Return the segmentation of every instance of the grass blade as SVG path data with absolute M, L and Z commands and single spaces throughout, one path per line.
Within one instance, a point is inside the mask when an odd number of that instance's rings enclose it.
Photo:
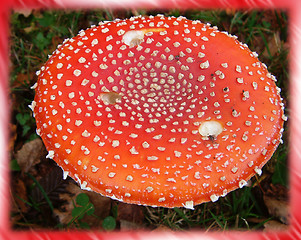
M 27 174 L 34 182 L 41 192 L 49 206 L 52 212 L 54 209 L 53 205 L 52 203 L 44 189 L 36 179 L 35 177 L 28 173 Z

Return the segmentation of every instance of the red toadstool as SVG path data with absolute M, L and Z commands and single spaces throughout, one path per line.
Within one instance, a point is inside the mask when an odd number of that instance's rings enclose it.
M 155 17 L 134 17 L 130 19 L 103 23 L 80 32 L 76 37 L 67 40 L 57 49 L 38 73 L 38 83 L 34 86 L 36 94 L 31 106 L 37 123 L 37 132 L 42 138 L 49 153 L 47 157 L 54 159 L 64 172 L 76 180 L 82 187 L 124 202 L 153 206 L 176 207 L 182 206 L 192 209 L 194 205 L 209 201 L 213 201 L 233 190 L 244 186 L 253 175 L 261 173 L 261 168 L 270 158 L 280 142 L 285 118 L 280 91 L 275 84 L 275 77 L 270 74 L 264 64 L 259 61 L 255 53 L 250 51 L 246 45 L 237 41 L 235 37 L 199 21 L 191 21 L 181 17 L 165 17 L 159 15 Z

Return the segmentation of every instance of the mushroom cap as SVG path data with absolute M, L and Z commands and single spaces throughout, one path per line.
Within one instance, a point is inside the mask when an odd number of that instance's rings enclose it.
M 237 41 L 235 37 L 199 21 L 193 21 L 181 18 L 159 16 L 135 17 L 129 19 L 103 23 L 80 32 L 73 38 L 65 40 L 52 55 L 38 73 L 38 83 L 34 86 L 36 94 L 31 106 L 37 123 L 37 132 L 43 140 L 51 158 L 64 170 L 65 176 L 69 175 L 79 183 L 81 187 L 124 202 L 154 206 L 193 208 L 194 205 L 209 201 L 213 201 L 233 190 L 244 186 L 251 177 L 261 173 L 261 168 L 271 157 L 280 142 L 285 118 L 280 91 L 275 84 L 275 77 L 268 72 L 267 68 L 247 46 Z

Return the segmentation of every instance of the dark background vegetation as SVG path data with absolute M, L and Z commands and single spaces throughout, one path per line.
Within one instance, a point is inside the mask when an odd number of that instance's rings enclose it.
M 167 16 L 185 16 L 190 20 L 198 19 L 204 22 L 208 22 L 222 30 L 238 36 L 239 40 L 247 44 L 252 51 L 256 51 L 259 55 L 259 59 L 267 65 L 270 72 L 278 78 L 277 84 L 282 90 L 287 116 L 289 112 L 288 27 L 288 16 L 285 12 L 278 10 L 261 11 L 257 10 L 241 10 L 225 9 L 221 10 L 97 10 L 68 11 L 36 10 L 13 11 L 11 15 L 10 68 L 11 75 L 10 86 L 10 96 L 11 122 L 9 127 L 11 134 L 9 145 L 11 169 L 11 222 L 13 229 L 19 230 L 40 229 L 68 229 L 129 230 L 136 229 L 163 230 L 167 229 L 178 230 L 202 229 L 207 231 L 212 230 L 222 231 L 230 229 L 251 230 L 262 229 L 267 230 L 276 229 L 280 230 L 285 229 L 289 223 L 288 200 L 289 179 L 287 166 L 288 144 L 288 121 L 285 125 L 285 130 L 283 138 L 284 144 L 280 145 L 271 160 L 263 169 L 263 174 L 252 179 L 249 186 L 230 193 L 224 198 L 220 198 L 218 202 L 201 204 L 193 210 L 178 208 L 171 209 L 146 207 L 121 203 L 101 196 L 95 193 L 81 190 L 72 179 L 63 180 L 61 171 L 53 161 L 45 158 L 47 153 L 40 139 L 35 132 L 35 121 L 28 106 L 34 98 L 34 90 L 30 89 L 37 79 L 35 73 L 46 61 L 48 57 L 65 38 L 74 37 L 79 31 L 101 21 L 128 18 L 134 15 L 154 15 L 161 13 Z

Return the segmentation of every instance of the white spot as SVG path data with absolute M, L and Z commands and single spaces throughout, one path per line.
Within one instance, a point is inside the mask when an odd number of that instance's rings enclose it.
M 227 179 L 225 178 L 227 177 L 224 176 L 220 177 L 221 182 L 222 181 L 225 181 Z
M 71 86 L 72 85 L 72 81 L 70 80 L 66 80 L 66 86 Z
M 143 41 L 144 37 L 144 33 L 143 31 L 133 30 L 134 31 L 129 31 L 124 34 L 122 40 L 124 43 L 130 47 L 133 47 L 138 45 Z
M 78 77 L 79 76 L 81 75 L 81 71 L 79 69 L 75 69 L 77 70 L 74 70 L 73 74 Z
M 241 188 L 247 185 L 247 182 L 245 180 L 241 180 L 239 183 L 239 187 Z
M 244 82 L 243 78 L 238 78 L 236 79 L 238 83 L 242 84 Z
M 161 139 L 162 135 L 163 134 L 160 134 L 155 136 L 154 135 L 153 139 L 158 139 L 156 140 Z
M 95 126 L 100 126 L 101 125 L 101 121 L 99 121 L 95 120 L 94 123 Z
M 132 153 L 130 154 L 139 154 L 139 152 L 135 149 L 134 145 L 129 151 Z
M 137 138 L 138 136 L 138 134 L 137 134 L 132 133 L 128 136 L 132 138 Z M 120 135 L 122 133 L 121 131 Z M 116 133 L 116 132 L 115 131 L 115 133 Z
M 63 171 L 63 179 L 66 180 L 68 176 L 69 172 L 67 171 Z
M 185 208 L 189 209 L 194 210 L 193 205 L 194 207 L 194 202 L 192 201 L 186 201 L 185 204 L 182 204 L 184 208 Z
M 94 173 L 98 171 L 99 169 L 99 168 L 93 165 L 91 166 L 92 170 L 90 170 Z
M 111 172 L 110 172 L 108 176 L 111 178 L 113 178 L 116 174 L 117 173 Z
M 37 81 L 32 87 L 31 85 L 31 89 L 34 89 L 38 86 Z
M 142 144 L 143 148 L 149 148 L 150 146 L 147 142 L 143 142 Z
M 74 98 L 75 94 L 74 92 L 70 92 L 72 93 L 68 93 L 70 94 L 68 95 L 70 99 Z
M 259 176 L 262 174 L 262 171 L 257 165 L 254 170 Z
M 88 137 L 92 134 L 90 133 L 86 130 L 84 130 L 84 132 L 82 134 L 83 137 Z
M 105 33 L 109 32 L 109 28 L 105 28 L 101 30 L 104 34 Z
M 282 120 L 287 121 L 288 117 L 286 115 L 282 115 Z
M 94 39 L 91 43 L 92 47 L 96 45 L 97 43 L 98 45 L 98 39 Z
M 236 69 L 235 70 L 239 73 L 241 73 L 242 72 L 241 67 L 242 66 L 236 65 Z
M 53 109 L 52 111 L 52 115 L 55 115 L 59 112 L 57 110 Z
M 133 182 L 133 176 L 129 175 L 126 177 L 126 180 L 131 182 L 132 180 Z
M 120 143 L 118 140 L 113 140 L 112 143 L 113 148 L 114 147 L 118 147 Z
M 60 69 L 64 66 L 63 65 L 62 63 L 58 63 L 56 67 L 58 68 L 56 69 Z
M 83 86 L 87 85 L 89 82 L 89 80 L 85 79 L 84 79 L 81 84 Z
M 205 80 L 205 76 L 204 75 L 200 75 L 198 78 L 198 81 L 201 82 Z
M 98 77 L 98 73 L 95 71 L 93 71 L 92 74 L 93 77 Z
M 243 142 L 244 141 L 247 141 L 248 139 L 248 137 L 245 133 L 242 137 Z
M 228 64 L 226 63 L 222 63 L 221 66 L 225 68 L 228 68 Z
M 154 190 L 153 187 L 147 187 L 146 189 L 149 193 L 153 191 Z
M 181 157 L 182 153 L 178 151 L 174 151 L 175 156 L 177 157 Z
M 227 189 L 224 189 L 223 192 L 224 193 L 220 196 L 225 197 L 226 196 L 228 192 Z
M 201 69 L 205 69 L 209 68 L 209 61 L 208 60 L 206 61 L 201 63 L 200 66 Z
M 267 149 L 263 149 L 261 153 L 263 153 L 261 154 L 265 156 L 267 152 Z
M 233 117 L 237 117 L 240 116 L 241 113 L 240 112 L 236 112 L 238 111 L 234 109 L 232 111 L 232 115 Z
M 158 157 L 154 156 L 147 156 L 147 160 L 154 161 L 158 160 Z
M 49 154 L 45 157 L 48 158 L 53 159 L 54 155 L 54 151 L 52 150 L 51 150 L 47 153 Z
M 91 191 L 91 188 L 86 186 L 88 185 L 86 184 L 89 184 L 85 181 L 82 181 L 84 182 L 81 184 L 81 189 L 84 190 Z
M 223 130 L 223 129 L 222 125 L 219 122 L 212 120 L 208 121 L 206 121 L 202 122 L 199 128 L 199 132 L 202 136 L 206 137 L 211 136 L 217 137 Z
M 216 194 L 212 194 L 210 197 L 210 198 L 212 202 L 216 202 L 219 198 Z
M 195 172 L 194 176 L 196 179 L 200 179 L 201 178 L 200 173 L 201 172 Z
M 180 47 L 178 46 L 182 45 L 178 42 L 176 42 L 172 44 L 176 47 Z

